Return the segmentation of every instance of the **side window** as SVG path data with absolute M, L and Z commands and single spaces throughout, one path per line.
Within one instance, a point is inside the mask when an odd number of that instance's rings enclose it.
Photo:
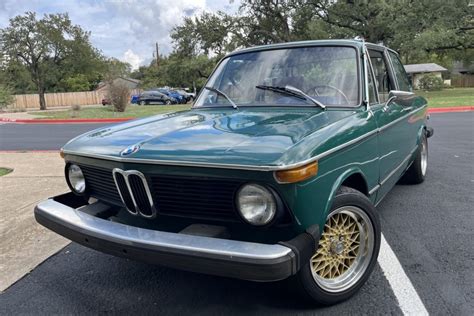
M 388 69 L 387 63 L 384 57 L 382 52 L 377 51 L 373 50 L 369 50 L 369 53 L 374 73 L 375 77 L 375 81 L 377 92 L 378 90 L 379 98 L 380 102 L 386 102 L 388 99 L 389 91 L 392 90 L 394 86 L 391 82 L 389 74 Z
M 391 61 L 392 61 L 393 66 L 395 74 L 396 77 L 398 82 L 399 88 L 399 90 L 406 91 L 412 91 L 412 88 L 409 80 L 403 65 L 397 55 L 398 54 L 392 53 L 394 52 L 389 52 Z

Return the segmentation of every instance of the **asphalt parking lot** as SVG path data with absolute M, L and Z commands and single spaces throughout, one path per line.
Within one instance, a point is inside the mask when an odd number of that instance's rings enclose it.
M 0 295 L 0 314 L 77 314 L 81 313 L 156 314 L 260 314 L 321 314 L 338 315 L 371 314 L 404 314 L 399 302 L 394 292 L 394 284 L 389 282 L 381 267 L 377 266 L 369 281 L 356 296 L 341 304 L 324 308 L 312 306 L 300 300 L 288 281 L 273 283 L 256 283 L 177 271 L 114 257 L 71 244 L 39 266 Z M 435 315 L 471 315 L 474 308 L 474 248 L 471 243 L 474 238 L 474 163 L 474 112 L 460 113 L 432 114 L 430 123 L 435 129 L 435 135 L 430 139 L 428 175 L 424 184 L 414 186 L 397 185 L 377 207 L 381 215 L 383 235 L 401 264 L 410 284 L 400 278 L 398 286 L 413 287 L 428 312 Z M 99 125 L 78 124 L 66 135 L 61 133 L 70 126 L 58 125 L 30 125 L 6 124 L 0 126 L 0 150 L 57 149 L 69 138 Z M 28 140 L 16 149 L 14 141 L 6 140 L 6 135 Z

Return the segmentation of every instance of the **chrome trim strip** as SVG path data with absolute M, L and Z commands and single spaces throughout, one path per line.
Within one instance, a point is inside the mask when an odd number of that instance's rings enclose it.
M 215 258 L 230 259 L 251 259 L 260 261 L 282 258 L 291 254 L 292 250 L 285 246 L 278 244 L 264 244 L 189 235 L 151 230 L 109 221 L 93 216 L 60 203 L 52 199 L 48 199 L 38 204 L 35 210 L 39 215 L 65 227 L 89 236 L 115 243 L 130 245 L 158 251 L 173 252 L 179 251 L 190 256 L 211 256 Z
M 129 170 L 125 171 L 118 168 L 114 168 L 112 172 L 115 183 L 120 196 L 124 204 L 129 212 L 133 215 L 141 214 L 139 215 L 146 218 L 155 218 L 157 213 L 152 196 L 151 192 L 148 185 L 146 178 L 143 173 L 135 170 Z M 138 176 L 141 180 L 145 190 L 152 213 L 151 215 L 147 215 L 141 211 L 135 199 L 129 180 L 129 175 L 134 175 Z M 124 178 L 130 195 L 135 208 L 135 213 L 127 207 L 122 195 L 121 191 L 117 183 L 116 177 L 116 173 L 120 173 Z
M 313 162 L 321 159 L 333 153 L 348 147 L 388 128 L 394 124 L 419 111 L 425 108 L 428 105 L 424 105 L 423 107 L 413 110 L 402 117 L 380 128 L 374 130 L 324 152 L 321 153 L 313 157 L 300 162 L 286 165 L 264 165 L 256 166 L 250 165 L 230 164 L 208 163 L 204 162 L 186 161 L 161 160 L 153 159 L 143 159 L 119 157 L 97 154 L 92 154 L 74 151 L 64 150 L 64 154 L 101 159 L 119 162 L 139 163 L 146 164 L 152 164 L 172 166 L 202 167 L 209 168 L 232 169 L 258 171 L 273 171 L 293 169 Z
M 371 195 L 380 189 L 382 185 L 388 181 L 396 172 L 398 170 L 406 163 L 409 158 L 411 158 L 414 153 L 417 149 L 419 147 L 415 147 L 410 153 L 395 169 L 391 171 L 387 177 L 386 177 L 378 184 L 367 193 L 370 195 Z
M 374 194 L 380 187 L 380 184 L 378 184 L 367 193 L 370 195 Z
M 380 182 L 380 186 L 384 185 L 404 164 L 410 159 L 417 149 L 419 147 L 417 146 L 412 150 L 411 150 L 410 154 L 406 156 L 404 160 L 393 170 Z

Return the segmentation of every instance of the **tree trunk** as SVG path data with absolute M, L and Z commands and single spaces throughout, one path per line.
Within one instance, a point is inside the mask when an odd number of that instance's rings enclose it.
M 44 89 L 40 88 L 39 91 L 39 96 L 40 110 L 45 110 L 47 109 L 45 100 Z

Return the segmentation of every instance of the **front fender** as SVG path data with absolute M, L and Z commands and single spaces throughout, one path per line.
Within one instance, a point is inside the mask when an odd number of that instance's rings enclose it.
M 365 183 L 366 188 L 367 186 L 367 181 L 366 177 L 362 171 L 359 167 L 353 167 L 346 170 L 340 175 L 339 176 L 332 186 L 331 190 L 326 206 L 324 210 L 324 219 L 326 219 L 329 214 L 330 211 L 333 203 L 333 201 L 339 189 L 346 179 L 355 174 L 357 174 L 361 175 Z

